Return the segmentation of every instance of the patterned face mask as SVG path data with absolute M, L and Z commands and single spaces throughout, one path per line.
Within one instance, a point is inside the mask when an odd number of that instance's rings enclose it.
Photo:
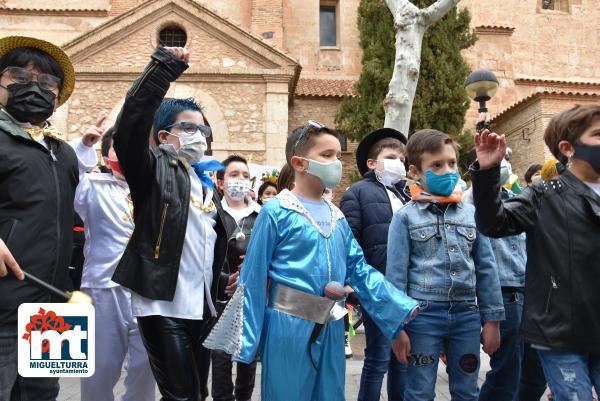
M 226 190 L 230 197 L 237 201 L 241 201 L 247 196 L 251 189 L 251 185 L 249 180 L 230 179 L 225 181 Z

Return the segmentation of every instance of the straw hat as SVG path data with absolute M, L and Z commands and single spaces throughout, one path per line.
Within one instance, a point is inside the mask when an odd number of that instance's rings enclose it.
M 37 49 L 46 53 L 56 61 L 60 66 L 63 72 L 64 76 L 62 87 L 59 93 L 58 102 L 59 106 L 66 102 L 72 93 L 75 82 L 75 74 L 73 66 L 67 54 L 59 47 L 49 42 L 35 38 L 20 36 L 11 36 L 0 39 L 0 58 L 4 57 L 8 52 L 14 49 L 27 47 Z

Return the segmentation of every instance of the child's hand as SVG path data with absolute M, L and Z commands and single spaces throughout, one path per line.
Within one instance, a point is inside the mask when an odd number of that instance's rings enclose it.
M 490 133 L 490 131 L 486 129 L 481 133 L 475 133 L 473 136 L 476 152 L 480 167 L 483 170 L 491 168 L 499 165 L 506 154 L 507 147 L 505 137 L 504 135 L 499 135 L 495 133 Z
M 496 352 L 500 345 L 500 338 L 499 321 L 489 321 L 484 324 L 481 334 L 481 341 L 483 345 L 483 349 L 486 354 L 491 355 Z
M 189 58 L 190 54 L 188 50 L 186 48 L 182 47 L 165 47 L 164 49 L 174 55 L 178 59 L 187 63 L 189 62 Z
M 7 275 L 9 270 L 13 272 L 17 279 L 22 280 L 24 279 L 24 274 L 15 260 L 8 248 L 5 244 L 1 238 L 0 240 L 0 277 L 4 277 Z
M 411 351 L 411 345 L 410 340 L 405 330 L 402 330 L 397 338 L 392 345 L 392 349 L 398 361 L 405 365 L 409 364 L 408 363 L 408 357 Z
M 245 256 L 246 255 L 242 255 L 239 257 L 240 261 L 239 265 L 237 267 L 237 271 L 240 272 L 241 272 L 242 266 L 243 268 L 243 263 Z
M 234 293 L 237 287 L 239 275 L 240 274 L 239 272 L 235 272 L 229 276 L 228 283 L 228 284 L 225 289 L 225 294 L 231 297 Z
M 95 125 L 89 127 L 84 134 L 82 138 L 82 143 L 87 147 L 91 147 L 100 141 L 105 130 L 105 124 L 107 120 L 107 116 L 102 116 Z

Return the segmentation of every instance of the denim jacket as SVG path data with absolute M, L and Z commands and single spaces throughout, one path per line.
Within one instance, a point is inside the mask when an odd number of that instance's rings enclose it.
M 466 203 L 449 204 L 445 212 L 435 203 L 411 202 L 395 213 L 390 226 L 388 240 L 388 262 L 386 275 L 392 283 L 412 297 L 421 300 L 444 301 L 460 301 L 477 299 L 483 321 L 499 321 L 505 319 L 503 301 L 493 252 L 489 239 L 477 232 L 474 216 L 474 206 Z
M 521 234 L 499 238 L 489 238 L 494 254 L 496 260 L 500 284 L 503 287 L 525 287 L 525 273 L 527 257 L 526 246 L 526 233 Z M 502 188 L 501 193 L 501 199 L 506 200 L 515 196 L 515 194 Z M 468 189 L 463 196 L 463 202 L 472 203 L 472 189 Z
M 525 287 L 526 248 L 526 236 L 524 232 L 518 235 L 501 238 L 489 238 L 497 264 L 500 284 L 503 287 Z

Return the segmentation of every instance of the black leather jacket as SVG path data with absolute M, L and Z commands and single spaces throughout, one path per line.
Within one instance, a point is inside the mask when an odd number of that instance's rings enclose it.
M 600 197 L 589 187 L 567 170 L 556 180 L 545 182 L 526 190 L 518 196 L 502 202 L 500 198 L 499 168 L 479 171 L 476 163 L 471 169 L 477 226 L 483 234 L 493 237 L 501 237 L 527 232 L 527 262 L 525 304 L 522 332 L 527 342 L 566 352 L 600 353 Z
M 186 232 L 190 199 L 190 177 L 187 164 L 172 154 L 160 148 L 149 150 L 149 138 L 154 114 L 170 86 L 189 66 L 160 47 L 152 54 L 152 60 L 129 90 L 115 126 L 114 147 L 125 177 L 129 185 L 134 207 L 135 229 L 113 276 L 112 280 L 147 298 L 172 301 L 175 293 L 183 245 Z M 224 252 L 215 252 L 211 293 L 212 301 L 216 302 L 217 294 L 224 290 L 228 276 L 221 274 Z M 218 238 L 226 235 L 220 216 L 215 227 Z M 215 194 L 214 203 L 220 202 Z
M 22 269 L 62 289 L 72 289 L 68 268 L 72 250 L 73 208 L 74 193 L 78 182 L 77 158 L 73 150 L 67 143 L 48 138 L 46 140 L 47 148 L 30 138 L 5 111 L 0 111 L 0 236 Z M 19 281 L 12 274 L 0 279 L 0 324 L 7 323 L 11 324 L 17 321 L 17 307 L 24 302 L 52 302 L 51 298 L 47 291 L 42 290 L 27 281 Z M 52 299 L 57 302 L 62 300 Z

